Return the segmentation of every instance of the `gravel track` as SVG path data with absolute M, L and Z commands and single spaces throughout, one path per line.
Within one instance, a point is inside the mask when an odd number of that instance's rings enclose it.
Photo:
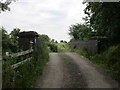
M 87 88 L 118 88 L 119 87 L 120 88 L 119 84 L 109 76 L 101 69 L 97 67 L 97 66 L 93 64 L 88 60 L 87 60 L 81 56 L 77 55 L 79 54 L 73 53 L 75 54 L 71 53 L 64 53 L 67 55 L 72 58 L 77 65 L 77 67 L 78 65 L 81 72 L 85 78 L 87 83 Z
M 75 53 L 68 53 L 62 54 L 54 53 L 50 53 L 50 59 L 49 61 L 44 69 L 42 76 L 37 80 L 34 86 L 36 88 L 116 88 L 118 87 L 118 83 L 110 78 L 110 77 L 105 74 L 104 73 L 104 72 L 99 69 L 89 61 Z

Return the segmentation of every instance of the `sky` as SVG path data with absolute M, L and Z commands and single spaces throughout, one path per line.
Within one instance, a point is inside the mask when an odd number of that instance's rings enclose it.
M 14 29 L 12 28 L 20 28 L 22 32 L 23 31 L 35 31 L 39 33 L 40 34 L 45 34 L 49 36 L 49 37 L 58 41 L 63 40 L 69 41 L 71 38 L 68 33 L 69 33 L 69 26 L 76 23 L 84 23 L 84 20 L 81 18 L 85 17 L 84 11 L 83 11 L 86 6 L 82 4 L 82 0 L 17 0 L 16 2 L 12 2 L 10 5 L 11 11 L 2 12 L 0 15 L 0 24 L 1 28 L 3 26 L 8 32 L 8 33 Z

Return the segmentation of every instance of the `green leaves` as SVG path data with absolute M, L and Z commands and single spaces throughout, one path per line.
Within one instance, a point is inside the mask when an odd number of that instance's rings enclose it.
M 0 30 L 2 33 L 2 49 L 3 47 L 2 51 L 4 56 L 5 52 L 15 53 L 18 52 L 19 48 L 17 38 L 16 40 L 17 35 L 15 36 L 14 36 L 11 34 L 11 37 L 4 28 L 0 28 Z M 13 31 L 10 33 L 14 32 L 14 29 Z
M 10 11 L 9 5 L 10 5 L 12 1 L 16 1 L 14 0 L 7 0 L 4 2 L 2 2 L 2 0 L 0 2 L 0 14 L 2 11 L 6 11 L 6 10 Z
M 14 28 L 13 31 L 11 31 L 10 35 L 16 39 L 16 41 L 20 32 L 20 29 L 18 28 Z
M 74 25 L 71 25 L 69 29 L 70 32 L 69 35 L 73 36 L 74 39 L 79 40 L 84 40 L 89 39 L 90 36 L 89 36 L 91 32 L 91 29 L 87 26 L 83 24 L 78 24 Z
M 120 16 L 120 2 L 113 2 L 115 3 L 109 2 L 90 2 L 86 4 L 88 5 L 87 6 L 84 11 L 85 13 L 86 15 L 87 13 L 87 17 L 84 17 L 88 19 L 83 19 L 87 21 L 85 22 L 89 22 L 90 26 L 91 27 L 95 30 L 97 31 L 97 36 L 106 36 L 111 38 L 112 41 L 113 39 L 113 43 L 118 43 L 120 42 L 119 37 L 120 39 L 120 24 L 119 20 Z

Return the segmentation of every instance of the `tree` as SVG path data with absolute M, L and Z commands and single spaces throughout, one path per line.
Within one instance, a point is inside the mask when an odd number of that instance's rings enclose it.
M 98 37 L 99 36 L 106 36 L 110 38 L 112 38 L 110 39 L 114 42 L 112 43 L 120 43 L 120 24 L 119 20 L 120 16 L 120 2 L 108 2 L 110 3 L 106 2 L 87 2 L 86 4 L 87 6 L 84 11 L 85 11 L 85 13 L 87 16 L 85 20 L 86 20 L 86 22 L 90 24 L 90 28 L 91 26 L 96 32 Z
M 53 43 L 56 41 L 53 39 L 50 41 Z
M 49 39 L 48 35 L 42 34 L 43 35 L 39 35 L 39 36 L 43 41 L 48 42 L 50 41 L 50 37 Z
M 10 43 L 10 38 L 6 30 L 2 27 L 1 29 L 0 27 L 0 29 L 2 33 L 2 50 L 3 52 L 10 51 L 9 47 Z
M 14 37 L 10 37 L 10 36 L 4 28 L 2 28 L 4 27 L 0 28 L 0 31 L 2 31 L 2 50 L 3 54 L 6 52 L 10 52 L 14 53 L 18 52 L 19 48 L 18 50 L 18 42 Z
M 57 39 L 55 42 L 56 43 L 58 43 Z
M 63 43 L 65 41 L 61 40 L 60 42 Z
M 13 31 L 11 31 L 10 35 L 16 39 L 17 41 L 18 37 L 19 33 L 20 33 L 20 29 L 18 28 L 14 28 Z
M 9 5 L 10 5 L 12 1 L 16 1 L 14 0 L 7 0 L 4 2 L 0 1 L 0 14 L 2 11 L 6 11 L 6 10 L 10 11 Z
M 67 43 L 67 41 L 64 41 L 64 43 Z
M 83 24 L 74 24 L 76 25 L 71 25 L 69 29 L 70 33 L 69 31 L 69 35 L 70 35 L 76 40 L 84 40 L 89 38 L 91 31 L 91 29 L 87 26 Z

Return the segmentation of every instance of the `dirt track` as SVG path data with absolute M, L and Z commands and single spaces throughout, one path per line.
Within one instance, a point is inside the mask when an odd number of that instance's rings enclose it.
M 118 87 L 118 83 L 117 82 L 113 80 L 100 69 L 94 65 L 89 61 L 84 59 L 84 58 L 80 56 L 75 53 L 65 53 L 65 55 L 60 55 L 57 53 L 50 53 L 50 59 L 47 65 L 44 70 L 43 75 L 39 78 L 35 84 L 35 88 L 114 88 Z M 67 55 L 66 59 L 65 60 L 64 56 Z

